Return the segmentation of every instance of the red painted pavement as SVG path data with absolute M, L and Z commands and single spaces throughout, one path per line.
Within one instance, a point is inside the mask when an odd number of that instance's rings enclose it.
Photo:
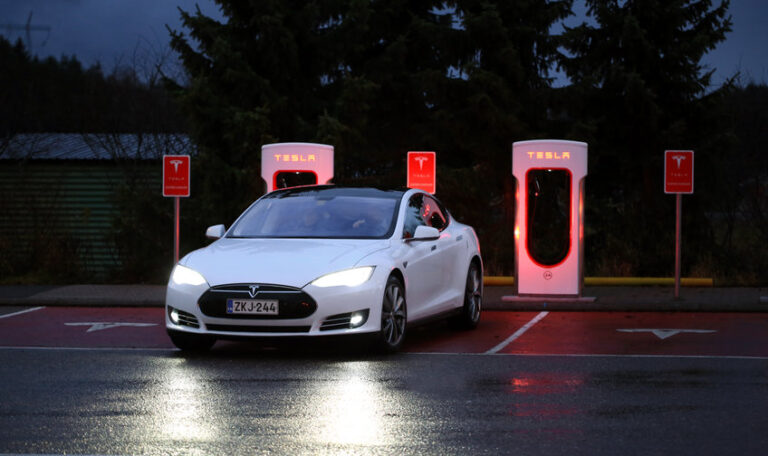
M 656 355 L 768 357 L 768 313 L 650 313 L 596 312 L 551 312 L 512 342 L 499 350 L 501 354 Z M 140 348 L 174 348 L 165 332 L 163 308 L 95 308 L 51 307 L 0 319 L 0 346 L 11 347 Z M 538 316 L 539 312 L 485 311 L 477 329 L 472 331 L 451 330 L 444 322 L 412 328 L 403 351 L 423 353 L 485 353 L 497 346 Z
M 61 347 L 89 348 L 96 347 L 162 348 L 171 348 L 172 345 L 165 331 L 164 308 L 92 308 L 50 307 L 0 319 L 0 346 Z M 105 327 L 112 323 L 134 324 L 151 326 L 125 326 Z M 95 326 L 82 323 L 102 323 L 101 330 L 97 324 L 95 330 L 87 331 Z
M 464 353 L 484 353 L 500 343 L 536 316 L 538 312 L 514 312 L 486 311 L 481 316 L 481 320 L 476 330 L 456 330 L 449 328 L 446 323 L 438 323 L 416 327 L 408 333 L 404 351 L 409 352 Z
M 552 312 L 502 352 L 522 354 L 579 354 L 646 355 L 720 356 L 743 356 L 768 357 L 768 313 L 688 313 Z M 646 330 L 656 330 L 658 335 Z

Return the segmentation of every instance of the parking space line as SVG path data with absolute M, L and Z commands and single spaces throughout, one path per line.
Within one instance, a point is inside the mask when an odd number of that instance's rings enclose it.
M 768 360 L 768 357 L 756 356 L 722 355 L 676 355 L 640 354 L 591 354 L 585 353 L 581 354 L 577 353 L 511 353 L 507 354 L 500 354 L 506 356 L 531 357 L 555 357 L 578 358 L 623 358 L 646 359 L 712 359 L 716 360 L 720 359 L 731 360 L 754 360 L 763 361 Z
M 90 351 L 107 352 L 111 351 L 128 352 L 181 352 L 181 350 L 174 348 L 140 347 L 74 347 L 60 346 L 56 347 L 46 346 L 0 346 L 0 351 L 4 350 L 13 351 Z
M 527 331 L 537 323 L 547 316 L 549 312 L 547 311 L 542 311 L 535 317 L 505 340 L 499 344 L 487 351 L 486 354 L 493 354 L 497 353 L 508 345 L 513 342 L 520 337 Z
M 529 357 L 545 357 L 554 358 L 558 357 L 567 358 L 619 358 L 642 359 L 693 359 L 716 360 L 748 360 L 767 361 L 768 357 L 754 356 L 722 355 L 665 355 L 643 354 L 585 354 L 563 353 L 490 353 L 486 352 L 482 353 L 444 352 L 407 352 L 402 355 L 421 355 L 444 356 L 468 356 L 475 357 L 492 355 L 490 356 Z
M 2 315 L 0 315 L 0 319 L 8 318 L 19 315 L 39 310 L 46 308 L 44 307 L 37 307 L 33 308 L 27 309 L 24 310 L 8 314 Z

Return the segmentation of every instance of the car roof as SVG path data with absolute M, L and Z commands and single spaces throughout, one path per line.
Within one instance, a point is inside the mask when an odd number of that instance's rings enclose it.
M 266 198 L 280 198 L 304 195 L 311 195 L 322 198 L 332 198 L 340 196 L 365 197 L 391 199 L 399 199 L 405 194 L 407 190 L 403 190 L 385 189 L 369 187 L 343 187 L 332 185 L 313 185 L 288 188 L 274 191 L 264 196 Z

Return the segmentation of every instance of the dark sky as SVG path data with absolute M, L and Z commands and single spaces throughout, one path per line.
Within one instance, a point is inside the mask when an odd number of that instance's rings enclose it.
M 30 38 L 33 53 L 42 56 L 74 55 L 87 66 L 100 62 L 105 70 L 109 71 L 117 64 L 131 65 L 135 55 L 158 55 L 168 51 L 168 35 L 164 24 L 180 29 L 178 7 L 191 12 L 197 3 L 206 15 L 221 18 L 217 6 L 209 0 L 0 0 L 0 33 L 13 41 L 19 38 L 26 40 L 26 31 L 9 29 L 6 24 L 24 25 L 32 12 L 31 26 L 49 26 L 51 31 L 32 31 Z M 768 0 L 731 0 L 731 10 L 734 26 L 726 41 L 704 58 L 704 64 L 717 70 L 712 83 L 718 85 L 739 70 L 748 82 L 768 83 Z M 577 6 L 583 2 L 576 0 L 577 10 L 584 11 Z

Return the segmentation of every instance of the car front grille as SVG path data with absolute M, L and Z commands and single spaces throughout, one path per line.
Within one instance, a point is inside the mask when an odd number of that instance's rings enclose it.
M 313 298 L 299 288 L 268 284 L 229 284 L 212 287 L 199 298 L 198 304 L 203 314 L 210 317 L 249 320 L 259 319 L 263 320 L 276 319 L 296 319 L 305 318 L 313 314 L 317 310 L 317 305 Z M 278 300 L 278 315 L 266 315 L 228 314 L 226 311 L 228 299 L 248 299 L 261 300 L 274 299 Z
M 206 329 L 213 331 L 240 333 L 250 332 L 257 333 L 308 333 L 312 327 L 308 326 L 256 326 L 209 324 Z

